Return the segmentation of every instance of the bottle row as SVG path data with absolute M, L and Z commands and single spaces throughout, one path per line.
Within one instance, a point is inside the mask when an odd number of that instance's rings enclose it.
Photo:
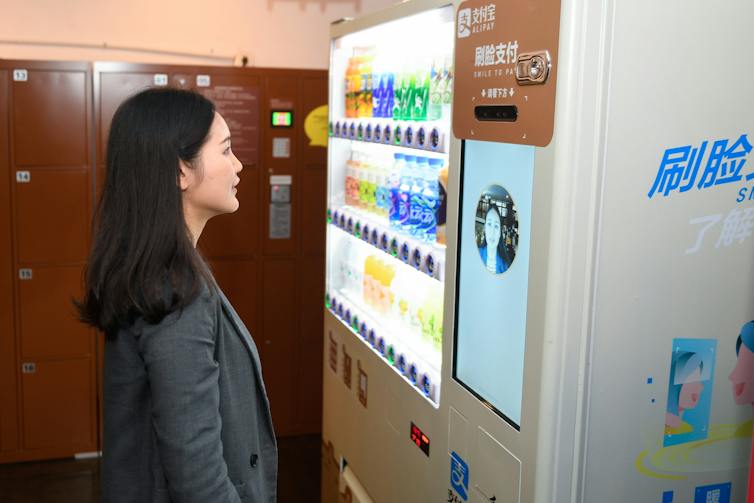
M 448 169 L 444 159 L 395 153 L 391 156 L 378 155 L 358 148 L 353 148 L 350 157 L 346 162 L 345 191 L 345 201 L 348 206 L 358 208 L 385 219 L 393 230 L 402 232 L 422 241 L 432 243 L 438 241 L 445 244 L 446 204 Z
M 341 322 L 357 335 L 374 351 L 382 358 L 400 375 L 419 390 L 425 397 L 436 403 L 438 395 L 437 383 L 439 382 L 439 376 L 424 362 L 413 356 L 411 351 L 406 348 L 397 341 L 392 341 L 389 333 L 381 329 L 378 324 L 359 312 L 358 308 L 352 306 L 347 300 L 328 293 L 325 299 L 325 305 Z
M 453 69 L 449 55 L 435 56 L 407 65 L 399 72 L 385 71 L 385 64 L 375 57 L 373 53 L 367 53 L 349 58 L 345 76 L 345 102 L 346 116 L 351 118 L 362 117 L 374 117 L 393 118 L 397 120 L 439 120 L 449 116 L 453 89 Z
M 445 250 L 430 243 L 420 241 L 401 232 L 376 223 L 368 216 L 349 208 L 340 208 L 338 209 L 328 209 L 327 216 L 328 222 L 334 226 L 408 265 L 432 278 L 443 282 L 444 278 Z
M 399 122 L 361 121 L 342 120 L 329 123 L 329 134 L 333 137 L 366 142 L 399 146 L 441 153 L 447 153 L 447 134 L 444 128 L 431 123 L 425 124 L 415 124 Z

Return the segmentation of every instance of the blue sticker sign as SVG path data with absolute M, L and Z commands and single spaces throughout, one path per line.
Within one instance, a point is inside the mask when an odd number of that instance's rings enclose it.
M 697 487 L 695 491 L 694 503 L 730 503 L 731 483 L 723 483 L 725 484 L 720 484 Z
M 673 339 L 673 348 L 671 359 L 663 445 L 667 447 L 707 438 L 709 433 L 709 420 L 711 407 L 716 347 L 717 341 L 713 339 L 679 339 Z
M 671 503 L 673 502 L 673 498 L 674 492 L 672 491 L 664 491 L 662 497 L 662 503 Z
M 468 499 L 469 475 L 469 469 L 467 464 L 456 452 L 452 452 L 450 467 L 450 480 L 451 486 L 456 493 L 465 501 Z

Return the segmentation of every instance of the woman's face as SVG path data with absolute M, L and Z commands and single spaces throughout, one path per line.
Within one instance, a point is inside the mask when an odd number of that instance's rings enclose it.
M 501 231 L 501 225 L 500 218 L 497 212 L 493 210 L 487 212 L 485 223 L 485 237 L 488 248 L 494 250 L 497 246 L 500 239 Z
M 732 385 L 734 401 L 739 405 L 754 404 L 754 353 L 745 346 L 743 343 L 740 347 L 736 365 L 729 377 Z
M 243 167 L 231 150 L 230 132 L 226 122 L 219 113 L 216 113 L 210 129 L 209 136 L 199 153 L 194 169 L 182 169 L 181 186 L 183 193 L 184 208 L 196 217 L 208 219 L 216 215 L 235 212 L 240 205 L 236 197 L 236 186 L 240 181 L 238 175 Z

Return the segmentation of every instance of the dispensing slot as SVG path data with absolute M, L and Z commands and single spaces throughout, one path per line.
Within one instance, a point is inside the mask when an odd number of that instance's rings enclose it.
M 518 116 L 517 106 L 513 105 L 484 105 L 475 107 L 475 116 L 478 121 L 514 122 L 517 120 Z

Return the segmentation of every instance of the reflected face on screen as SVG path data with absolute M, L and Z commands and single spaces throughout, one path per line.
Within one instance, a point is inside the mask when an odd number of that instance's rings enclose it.
M 495 209 L 491 208 L 487 211 L 485 222 L 485 238 L 488 249 L 494 251 L 497 247 L 501 234 L 501 224 L 499 215 Z

